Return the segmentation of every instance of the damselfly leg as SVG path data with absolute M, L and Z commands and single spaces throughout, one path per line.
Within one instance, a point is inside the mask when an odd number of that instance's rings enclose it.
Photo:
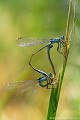
M 59 50 L 63 47 L 61 46 L 65 47 L 63 40 L 62 42 L 59 42 L 57 47 L 57 51 L 64 56 L 63 52 L 62 52 Z

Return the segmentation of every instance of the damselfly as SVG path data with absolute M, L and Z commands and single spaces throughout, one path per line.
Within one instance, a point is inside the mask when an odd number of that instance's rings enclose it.
M 17 39 L 17 42 L 20 47 L 32 46 L 35 45 L 45 43 L 47 42 L 48 44 L 43 47 L 33 54 L 32 55 L 30 59 L 29 64 L 34 70 L 43 75 L 42 76 L 42 77 L 39 78 L 35 80 L 24 81 L 20 82 L 10 82 L 3 84 L 7 86 L 8 89 L 8 87 L 12 89 L 12 85 L 14 89 L 14 86 L 16 86 L 16 88 L 23 88 L 23 90 L 21 92 L 27 91 L 26 90 L 31 88 L 32 86 L 32 85 L 36 84 L 34 88 L 35 91 L 35 88 L 39 85 L 44 88 L 45 86 L 48 90 L 50 84 L 51 86 L 53 82 L 54 85 L 56 83 L 54 79 L 56 75 L 56 74 L 53 62 L 52 61 L 50 55 L 50 49 L 54 46 L 52 45 L 56 43 L 58 44 L 57 49 L 58 52 L 62 54 L 60 51 L 61 46 L 65 47 L 63 46 L 65 46 L 64 41 L 64 36 L 62 36 L 59 38 L 46 39 L 39 41 L 39 39 L 37 39 L 34 41 L 29 41 L 32 39 L 28 39 L 21 37 Z M 33 56 L 37 53 L 44 49 L 45 48 L 47 48 L 47 52 L 49 61 L 51 65 L 54 75 L 53 75 L 50 73 L 48 74 L 43 71 L 40 70 L 35 68 L 35 67 L 32 66 L 31 61 Z
M 47 52 L 49 61 L 51 65 L 54 75 L 54 78 L 56 74 L 53 62 L 52 61 L 50 55 L 50 50 L 53 46 L 53 44 L 57 43 L 58 44 L 57 49 L 57 50 L 60 54 L 64 54 L 61 52 L 60 53 L 60 49 L 63 45 L 63 48 L 65 46 L 64 37 L 65 36 L 61 36 L 58 38 L 45 39 L 39 40 L 41 39 L 27 39 L 23 37 L 17 38 L 17 42 L 20 47 L 25 47 L 32 46 L 40 44 L 47 43 L 47 45 L 46 45 L 38 50 L 38 51 L 33 54 L 32 54 L 31 58 L 29 62 L 29 65 L 36 71 L 42 74 L 43 73 L 39 70 L 35 68 L 31 65 L 31 61 L 34 55 L 39 52 L 45 48 L 47 48 Z

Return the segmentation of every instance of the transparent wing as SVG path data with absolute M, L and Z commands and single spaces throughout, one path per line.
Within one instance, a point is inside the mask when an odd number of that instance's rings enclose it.
M 4 83 L 1 85 L 0 86 L 0 91 L 6 91 L 4 90 L 8 91 L 11 91 L 16 89 L 21 93 L 22 93 L 30 89 L 34 86 L 38 84 L 38 80 L 36 79 L 34 80 L 22 81 L 8 82 Z
M 18 46 L 23 47 L 34 46 L 40 44 L 47 43 L 51 40 L 49 39 L 37 39 L 29 38 L 19 37 L 19 39 L 18 37 L 16 41 L 18 45 Z
M 28 86 L 30 87 L 25 88 L 20 92 L 21 94 L 30 89 L 31 89 L 32 86 Z M 38 84 L 37 82 L 33 89 L 31 95 L 33 95 L 33 94 L 38 86 L 39 86 L 39 82 Z

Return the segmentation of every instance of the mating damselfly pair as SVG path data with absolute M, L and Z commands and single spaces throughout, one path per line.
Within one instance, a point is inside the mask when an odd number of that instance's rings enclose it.
M 57 50 L 60 54 L 64 55 L 63 54 L 60 50 L 61 47 L 65 47 L 65 45 L 64 36 L 60 36 L 59 38 L 43 39 L 27 39 L 23 37 L 17 38 L 17 39 L 16 41 L 19 47 L 25 47 L 32 46 L 40 44 L 46 44 L 45 46 L 41 48 L 33 54 L 32 55 L 30 59 L 29 64 L 31 67 L 33 69 L 37 72 L 41 74 L 43 76 L 41 77 L 40 77 L 34 80 L 31 80 L 19 82 L 11 82 L 5 83 L 4 82 L 5 86 L 9 87 L 13 85 L 13 86 L 15 85 L 17 86 L 18 84 L 18 88 L 23 88 L 22 92 L 23 92 L 25 91 L 33 85 L 35 84 L 34 90 L 38 85 L 39 85 L 44 88 L 45 86 L 48 90 L 49 89 L 49 85 L 51 85 L 55 83 L 54 81 L 55 79 L 56 73 L 55 68 L 50 56 L 50 51 L 52 47 L 53 49 L 53 45 L 55 44 L 59 45 L 57 46 Z M 53 71 L 53 73 L 51 73 L 51 72 L 47 74 L 46 72 L 40 70 L 35 68 L 32 64 L 31 62 L 33 57 L 35 57 L 33 56 L 44 49 L 46 48 L 47 50 L 48 59 L 51 65 L 51 67 Z M 25 90 L 24 88 L 25 86 Z

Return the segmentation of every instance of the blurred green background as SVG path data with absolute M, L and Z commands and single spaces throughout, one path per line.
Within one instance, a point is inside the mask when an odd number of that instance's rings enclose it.
M 25 0 L 0 0 L 0 120 L 31 120 L 29 119 L 38 120 L 45 120 L 47 115 L 48 105 L 49 101 L 50 93 L 51 90 L 44 89 L 39 86 L 36 90 L 32 96 L 30 96 L 32 89 L 27 91 L 22 94 L 20 94 L 18 89 L 18 95 L 16 90 L 12 91 L 14 90 L 7 91 L 3 85 L 4 82 L 30 80 L 40 77 L 40 75 L 31 69 L 28 64 L 30 59 L 30 56 L 40 48 L 44 45 L 32 46 L 34 47 L 21 48 L 17 46 L 16 42 L 16 38 L 22 36 L 29 38 L 31 37 L 34 38 L 49 38 L 58 37 L 64 35 L 65 35 L 67 17 L 69 0 L 65 1 L 65 0 L 58 1 L 54 0 L 31 0 L 33 1 Z M 80 0 L 76 0 L 76 17 L 77 17 L 75 29 L 76 34 L 76 38 L 74 34 L 72 37 L 70 52 L 67 65 L 64 79 L 61 92 L 59 104 L 57 114 L 58 119 L 60 118 L 64 119 L 65 118 L 79 119 L 80 117 L 79 115 L 80 111 L 80 50 L 79 32 L 80 30 L 80 20 L 79 16 L 80 12 Z M 52 72 L 50 64 L 49 64 L 46 52 L 46 49 L 41 52 L 37 54 L 32 62 L 33 65 L 37 68 L 46 72 L 47 73 Z M 59 68 L 61 67 L 63 59 L 61 55 L 58 55 L 60 54 L 56 52 L 56 45 L 51 51 L 51 57 L 54 63 L 57 73 L 59 72 Z M 72 27 L 72 23 L 73 13 L 72 11 L 71 20 L 71 25 Z

